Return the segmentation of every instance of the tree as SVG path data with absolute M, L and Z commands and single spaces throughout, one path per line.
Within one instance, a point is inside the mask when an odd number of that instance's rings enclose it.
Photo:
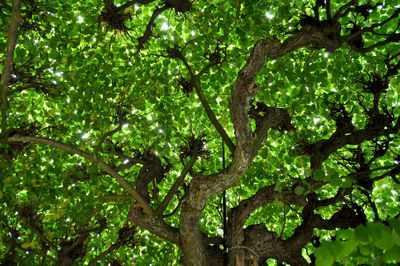
M 117 265 L 125 264 L 242 265 L 310 264 L 330 265 L 336 262 L 349 264 L 400 263 L 399 175 L 400 141 L 399 83 L 400 53 L 399 7 L 397 1 L 255 1 L 234 1 L 142 0 L 64 1 L 2 0 L 0 4 L 2 38 L 0 42 L 1 81 L 0 258 L 2 265 L 26 264 L 93 265 L 97 263 Z

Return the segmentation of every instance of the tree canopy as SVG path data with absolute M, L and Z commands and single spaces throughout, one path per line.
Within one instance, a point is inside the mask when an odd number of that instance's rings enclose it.
M 366 1 L 228 0 L 111 0 L 55 1 L 33 0 L 0 0 L 0 68 L 1 72 L 0 197 L 0 260 L 2 265 L 177 265 L 278 265 L 387 264 L 400 262 L 400 109 L 399 104 L 400 82 L 400 6 L 397 0 Z

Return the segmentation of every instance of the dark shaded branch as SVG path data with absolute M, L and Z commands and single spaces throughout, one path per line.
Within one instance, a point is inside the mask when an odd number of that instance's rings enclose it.
M 400 39 L 400 33 L 396 33 L 397 27 L 392 34 L 383 34 L 389 36 L 383 41 L 378 42 L 368 47 L 363 47 L 362 37 L 361 37 L 363 33 L 369 32 L 376 35 L 382 35 L 382 34 L 374 32 L 374 28 L 375 29 L 384 25 L 389 22 L 398 17 L 400 13 L 400 9 L 396 9 L 394 13 L 389 17 L 383 21 L 378 23 L 372 24 L 371 26 L 361 29 L 355 23 L 354 25 L 355 29 L 359 29 L 349 35 L 344 37 L 343 40 L 349 44 L 350 48 L 358 52 L 364 53 L 369 52 L 380 46 L 382 46 L 392 42 L 397 43 Z M 359 38 L 361 43 L 357 44 L 352 40 L 356 40 Z
M 318 201 L 316 204 L 319 207 L 332 205 L 340 201 L 344 200 L 344 197 L 350 193 L 351 191 L 351 189 L 344 189 L 340 187 L 337 193 L 334 197 L 327 199 Z
M 195 150 L 190 160 L 185 166 L 182 172 L 178 178 L 170 189 L 167 194 L 163 200 L 157 208 L 155 212 L 156 215 L 162 215 L 169 203 L 177 192 L 179 187 L 182 183 L 184 179 L 196 161 L 198 157 L 197 156 L 197 150 Z
M 144 44 L 149 40 L 152 35 L 152 27 L 153 29 L 155 19 L 162 13 L 167 10 L 171 8 L 170 6 L 166 5 L 160 8 L 158 6 L 154 11 L 146 27 L 145 33 L 140 37 L 136 40 L 138 40 L 138 50 L 137 52 L 144 48 Z
M 313 227 L 315 228 L 327 230 L 335 230 L 338 228 L 353 228 L 357 226 L 362 223 L 361 219 L 357 215 L 352 208 L 348 207 L 349 206 L 344 206 L 341 210 L 335 213 L 329 220 L 325 220 L 323 219 L 318 215 L 313 215 Z
M 219 122 L 211 108 L 207 100 L 201 87 L 200 77 L 211 67 L 216 64 L 211 63 L 207 64 L 196 76 L 193 71 L 191 67 L 183 55 L 179 47 L 175 47 L 167 50 L 169 57 L 173 58 L 177 58 L 181 60 L 190 74 L 191 78 L 190 85 L 194 87 L 196 92 L 203 107 L 210 121 L 217 131 L 233 155 L 235 149 L 235 145 L 225 131 L 223 127 Z
M 14 51 L 16 46 L 18 32 L 18 28 L 21 21 L 20 6 L 20 0 L 12 0 L 12 11 L 11 22 L 10 27 L 8 32 L 7 49 L 5 53 L 5 60 L 3 70 L 1 77 L 0 85 L 1 93 L 1 120 L 2 118 L 1 127 L 1 135 L 5 136 L 7 129 L 7 111 L 9 107 L 8 100 L 8 84 L 12 68 L 14 55 Z
M 394 134 L 398 132 L 400 125 L 398 120 L 396 125 L 389 128 L 385 129 L 386 125 L 380 126 L 374 125 L 378 127 L 372 128 L 368 127 L 364 129 L 359 130 L 355 130 L 349 134 L 335 134 L 336 132 L 328 139 L 322 140 L 318 142 L 311 145 L 311 169 L 319 169 L 321 165 L 331 154 L 335 152 L 339 149 L 347 145 L 357 145 L 361 143 L 366 140 L 371 140 L 384 135 Z
M 147 214 L 152 214 L 153 211 L 148 202 L 144 200 L 142 196 L 137 192 L 125 178 L 119 174 L 111 167 L 102 161 L 98 159 L 93 155 L 87 153 L 72 146 L 62 143 L 46 138 L 39 137 L 25 136 L 14 135 L 7 140 L 10 142 L 29 142 L 43 144 L 51 146 L 68 152 L 74 154 L 78 155 L 88 160 L 97 165 L 118 181 L 126 191 L 132 195 L 136 199 L 143 209 Z
M 122 242 L 118 241 L 116 243 L 111 245 L 110 247 L 95 258 L 88 264 L 89 266 L 96 265 L 96 263 L 102 259 L 115 250 L 119 249 L 123 244 Z
M 108 132 L 102 136 L 95 149 L 93 153 L 95 154 L 93 155 L 97 155 L 98 151 L 101 150 L 101 147 L 104 142 L 105 141 L 107 137 L 111 137 L 112 136 L 116 133 L 120 131 L 122 128 L 123 124 L 120 122 L 118 126 L 118 127 L 113 130 Z
M 38 236 L 41 240 L 52 248 L 56 251 L 58 252 L 59 251 L 56 245 L 54 244 L 44 236 L 40 230 L 34 226 L 23 216 L 21 216 L 21 218 L 28 227 Z
M 368 47 L 364 48 L 359 48 L 352 46 L 350 47 L 354 50 L 358 52 L 365 53 L 365 52 L 369 52 L 380 46 L 386 45 L 386 44 L 394 42 L 398 42 L 400 39 L 400 33 L 396 34 L 393 34 L 386 39 L 386 40 L 379 42 L 376 43 Z
M 37 250 L 23 248 L 14 238 L 11 238 L 12 243 L 19 249 L 23 251 L 27 252 L 40 256 L 44 258 L 46 258 L 54 262 L 56 262 L 56 259 L 48 255 L 41 252 L 35 251 Z
M 240 244 L 240 239 L 243 238 L 243 227 L 248 218 L 253 211 L 260 207 L 272 202 L 276 199 L 281 201 L 288 205 L 290 204 L 300 206 L 305 206 L 307 203 L 305 196 L 299 196 L 291 192 L 287 189 L 282 190 L 281 192 L 275 191 L 275 185 L 269 185 L 271 186 L 264 187 L 258 190 L 256 194 L 247 199 L 242 201 L 234 208 L 229 211 L 228 217 L 228 226 L 229 230 L 228 235 L 228 245 L 232 246 Z
M 267 229 L 264 224 L 259 224 L 248 226 L 244 231 L 244 237 L 241 245 L 250 248 L 256 252 L 260 258 L 275 258 L 280 262 L 286 262 L 295 265 L 308 265 L 308 264 L 301 255 L 302 248 L 310 242 L 314 236 L 313 231 L 314 228 L 329 230 L 335 230 L 338 228 L 353 228 L 362 223 L 362 220 L 350 207 L 346 206 L 342 207 L 340 211 L 336 212 L 329 220 L 324 220 L 319 215 L 312 213 L 318 203 L 309 199 L 309 203 L 304 207 L 302 216 L 303 220 L 300 226 L 296 228 L 294 234 L 289 238 L 285 240 L 278 238 L 275 232 L 272 232 Z
M 326 8 L 327 18 L 328 20 L 332 20 L 331 6 L 331 2 L 330 0 L 326 0 Z
M 344 5 L 340 7 L 336 14 L 335 14 L 333 19 L 336 21 L 341 17 L 344 17 L 347 13 L 348 11 L 349 13 L 349 9 L 348 8 L 352 5 L 356 4 L 358 2 L 355 0 L 353 0 Z
M 227 134 L 222 126 L 219 122 L 214 113 L 209 105 L 207 100 L 201 88 L 200 82 L 198 78 L 199 77 L 192 77 L 192 83 L 194 86 L 197 94 L 209 119 L 216 129 L 226 145 L 227 145 L 232 154 L 234 154 L 235 149 L 235 145 Z
M 356 32 L 344 37 L 344 41 L 348 41 L 360 35 L 367 32 L 373 32 L 374 29 L 378 27 L 382 26 L 398 16 L 400 13 L 400 9 L 397 9 L 392 16 L 391 16 L 383 21 L 364 28 Z

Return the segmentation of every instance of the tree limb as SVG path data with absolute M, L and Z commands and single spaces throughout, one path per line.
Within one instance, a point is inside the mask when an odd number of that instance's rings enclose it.
M 209 105 L 207 100 L 201 88 L 200 82 L 198 77 L 193 77 L 192 75 L 192 84 L 194 85 L 195 89 L 200 101 L 201 102 L 206 113 L 211 122 L 214 126 L 225 143 L 228 147 L 232 154 L 234 154 L 235 149 L 235 145 L 227 134 L 222 126 L 219 122 L 214 113 Z
M 190 160 L 185 166 L 182 172 L 178 178 L 170 189 L 167 194 L 163 200 L 157 208 L 155 212 L 156 215 L 162 215 L 169 203 L 178 190 L 179 187 L 182 183 L 184 179 L 196 161 L 198 157 L 197 156 L 197 151 L 195 150 Z
M 136 225 L 141 227 L 158 236 L 159 237 L 171 242 L 181 247 L 180 237 L 177 229 L 165 223 L 161 218 L 161 216 L 149 215 L 143 214 L 142 211 L 133 204 L 130 208 L 127 218 L 127 220 L 135 224 Z
M 27 142 L 38 143 L 48 145 L 68 152 L 74 154 L 78 155 L 88 160 L 97 165 L 118 181 L 126 191 L 132 195 L 136 199 L 143 209 L 146 214 L 153 214 L 153 211 L 148 202 L 144 200 L 142 196 L 137 192 L 125 178 L 119 174 L 107 164 L 101 161 L 94 156 L 67 144 L 61 143 L 47 138 L 27 136 L 14 135 L 7 140 L 13 142 L 20 142 L 18 141 Z
M 199 218 L 206 204 L 208 198 L 213 195 L 217 194 L 235 184 L 245 173 L 249 168 L 255 155 L 253 148 L 254 137 L 250 124 L 248 113 L 251 98 L 256 94 L 257 90 L 253 90 L 254 79 L 265 62 L 265 57 L 275 59 L 300 48 L 310 45 L 316 45 L 321 48 L 338 48 L 341 43 L 331 40 L 327 35 L 329 31 L 323 32 L 319 29 L 315 27 L 305 27 L 296 34 L 281 42 L 275 37 L 260 40 L 256 42 L 248 59 L 245 65 L 240 71 L 232 89 L 230 103 L 230 111 L 237 141 L 236 147 L 232 162 L 228 168 L 221 171 L 220 173 L 207 176 L 197 176 L 192 180 L 189 192 L 183 203 L 180 218 L 180 228 L 183 252 L 187 255 L 184 258 L 186 264 L 207 264 L 206 251 L 201 238 L 201 234 L 198 224 Z M 337 25 L 333 25 L 330 31 L 337 32 Z
M 207 100 L 201 87 L 200 77 L 214 64 L 211 63 L 207 64 L 196 76 L 191 67 L 182 53 L 182 50 L 179 50 L 177 46 L 168 50 L 169 56 L 173 58 L 178 58 L 182 61 L 189 73 L 191 77 L 191 85 L 195 88 L 196 94 L 197 94 L 202 105 L 210 121 L 217 131 L 225 143 L 228 147 L 233 155 L 235 150 L 235 145 L 227 134 L 222 126 L 219 122 L 211 108 Z
M 1 91 L 1 111 L 2 115 L 1 130 L 1 135 L 5 136 L 7 129 L 7 111 L 9 107 L 8 100 L 8 84 L 10 76 L 13 63 L 14 52 L 16 45 L 18 32 L 18 28 L 21 21 L 20 6 L 20 0 L 12 0 L 12 11 L 11 24 L 8 33 L 7 50 L 5 54 L 5 61 L 3 71 L 1 77 L 0 87 Z
M 137 53 L 142 49 L 144 48 L 144 45 L 149 39 L 152 35 L 152 27 L 153 29 L 155 19 L 162 13 L 167 10 L 171 8 L 170 6 L 166 5 L 160 8 L 158 6 L 154 11 L 146 27 L 145 33 L 140 37 L 136 40 L 138 40 L 138 44 Z
M 21 216 L 22 219 L 27 226 L 34 232 L 35 232 L 38 237 L 44 242 L 52 248 L 54 249 L 54 251 L 58 252 L 59 250 L 55 244 L 54 244 L 49 240 L 34 226 L 29 223 L 25 217 Z
M 122 242 L 118 241 L 114 244 L 113 244 L 106 250 L 92 260 L 88 265 L 89 266 L 96 265 L 96 263 L 102 259 L 113 251 L 119 249 L 123 244 Z

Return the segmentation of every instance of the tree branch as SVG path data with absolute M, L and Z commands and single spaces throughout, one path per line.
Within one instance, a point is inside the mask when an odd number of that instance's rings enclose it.
M 283 202 L 288 205 L 290 204 L 300 206 L 305 206 L 307 203 L 305 196 L 299 196 L 286 189 L 279 192 L 275 190 L 275 185 L 269 185 L 271 186 L 264 187 L 258 190 L 256 194 L 255 194 L 249 198 L 242 201 L 234 208 L 229 211 L 228 217 L 228 226 L 229 230 L 228 237 L 228 245 L 231 246 L 239 245 L 241 240 L 243 240 L 243 227 L 251 213 L 258 208 L 272 202 L 277 199 Z
M 46 258 L 54 262 L 58 261 L 54 258 L 46 254 L 39 252 L 35 250 L 23 248 L 15 239 L 11 238 L 12 243 L 19 249 L 23 251 L 28 252 L 35 254 L 44 258 Z
M 130 208 L 127 218 L 127 220 L 135 224 L 136 225 L 141 227 L 158 236 L 159 237 L 171 242 L 181 247 L 181 242 L 178 230 L 175 228 L 167 224 L 162 220 L 160 216 L 150 215 L 143 214 L 142 211 L 133 204 Z
M 171 8 L 170 6 L 166 5 L 160 8 L 158 6 L 154 11 L 146 27 L 145 33 L 140 37 L 136 40 L 138 40 L 138 49 L 137 53 L 142 49 L 144 48 L 144 45 L 149 39 L 152 35 L 152 27 L 153 29 L 155 19 L 162 13 L 167 10 Z
M 128 200 L 133 199 L 135 198 L 131 195 L 106 195 L 108 196 L 103 196 L 99 198 L 100 200 L 105 201 L 123 200 Z
M 49 240 L 34 226 L 29 223 L 25 217 L 21 216 L 21 218 L 28 227 L 44 242 L 52 248 L 54 249 L 54 251 L 58 252 L 59 250 L 55 244 L 54 244 Z
M 177 46 L 168 50 L 167 50 L 170 57 L 173 58 L 178 58 L 182 61 L 189 73 L 191 77 L 191 85 L 195 88 L 196 94 L 197 94 L 202 105 L 210 121 L 213 125 L 225 143 L 228 147 L 233 155 L 235 150 L 235 145 L 227 134 L 222 126 L 219 122 L 211 108 L 207 100 L 201 87 L 200 77 L 214 64 L 211 63 L 206 65 L 196 76 L 185 58 L 182 53 L 183 48 L 182 50 L 179 50 Z
M 168 192 L 164 199 L 160 204 L 156 210 L 155 213 L 157 215 L 162 215 L 171 200 L 178 190 L 179 187 L 182 183 L 184 179 L 196 161 L 198 157 L 197 156 L 197 150 L 195 150 L 190 160 L 185 166 L 182 172 L 171 188 Z
M 228 147 L 232 154 L 234 154 L 235 149 L 235 145 L 227 134 L 222 126 L 219 122 L 214 113 L 209 105 L 207 100 L 201 88 L 201 87 L 198 75 L 197 77 L 192 76 L 192 84 L 194 85 L 195 89 L 200 101 L 201 102 L 206 113 L 211 122 L 214 126 L 223 140 L 224 142 Z
M 123 243 L 119 241 L 114 244 L 113 244 L 106 250 L 92 260 L 88 265 L 89 266 L 96 265 L 96 263 L 102 259 L 113 251 L 119 249 L 123 244 Z
M 10 76 L 13 63 L 14 52 L 16 45 L 18 32 L 18 28 L 21 21 L 20 8 L 20 0 L 12 0 L 12 11 L 11 24 L 8 33 L 7 50 L 5 54 L 5 61 L 3 71 L 1 77 L 0 87 L 1 91 L 1 111 L 2 115 L 1 130 L 1 135 L 5 136 L 7 129 L 7 111 L 9 107 L 8 100 L 8 84 Z
M 137 192 L 125 178 L 119 174 L 107 164 L 101 161 L 91 154 L 89 154 L 72 146 L 62 143 L 46 138 L 27 136 L 14 135 L 7 140 L 13 142 L 29 142 L 43 144 L 51 146 L 68 152 L 74 154 L 78 155 L 88 160 L 97 165 L 118 181 L 126 191 L 132 195 L 135 200 L 140 204 L 146 214 L 153 214 L 153 211 L 148 202 L 144 200 L 142 196 Z
M 288 38 L 282 43 L 275 37 L 260 40 L 256 42 L 248 59 L 245 65 L 240 71 L 232 89 L 230 103 L 230 111 L 237 142 L 232 162 L 228 168 L 221 171 L 220 173 L 207 176 L 197 176 L 192 180 L 188 194 L 183 203 L 180 216 L 180 229 L 183 253 L 188 254 L 184 258 L 186 264 L 207 264 L 206 251 L 201 238 L 201 234 L 198 224 L 199 218 L 206 205 L 207 199 L 211 196 L 219 193 L 235 184 L 246 172 L 250 167 L 255 154 L 253 150 L 254 137 L 250 124 L 248 112 L 250 108 L 250 101 L 257 91 L 254 87 L 254 79 L 265 62 L 265 57 L 275 59 L 300 48 L 313 44 L 320 48 L 327 48 L 334 49 L 339 47 L 341 43 L 330 39 L 327 35 L 332 32 L 336 33 L 337 29 L 337 25 L 333 25 L 331 29 L 323 32 L 317 27 L 306 27 L 302 29 L 296 34 Z

